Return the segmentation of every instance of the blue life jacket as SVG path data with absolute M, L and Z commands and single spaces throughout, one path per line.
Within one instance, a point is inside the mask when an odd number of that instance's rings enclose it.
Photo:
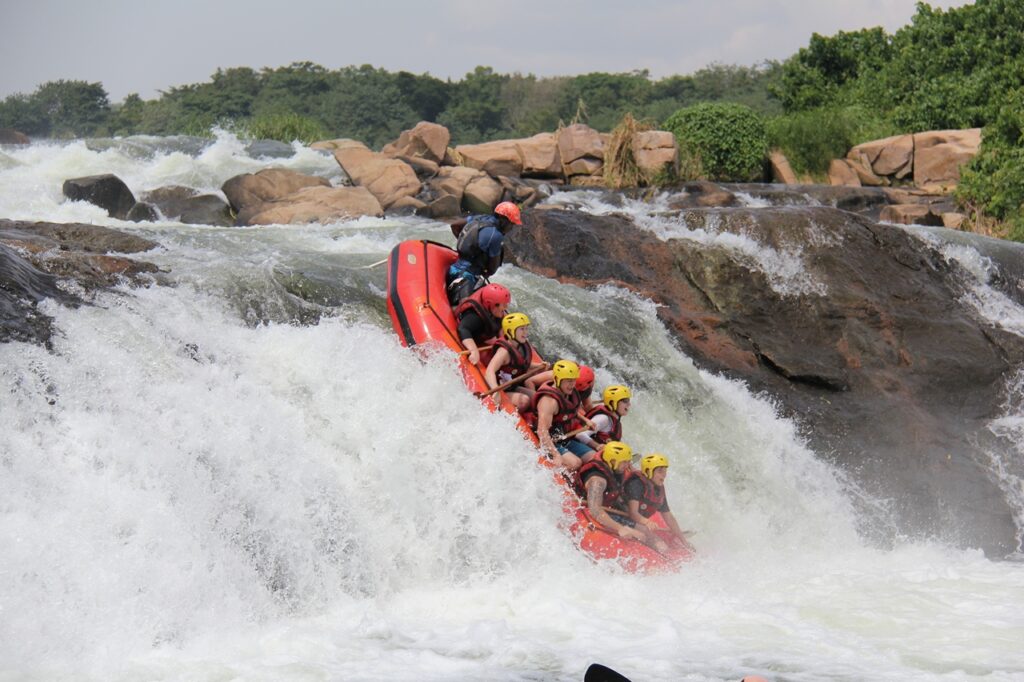
M 457 240 L 457 251 L 460 257 L 451 267 L 451 271 L 467 271 L 478 277 L 486 272 L 490 257 L 479 245 L 479 234 L 484 228 L 491 227 L 498 231 L 499 223 L 498 218 L 493 215 L 475 215 L 470 217 Z

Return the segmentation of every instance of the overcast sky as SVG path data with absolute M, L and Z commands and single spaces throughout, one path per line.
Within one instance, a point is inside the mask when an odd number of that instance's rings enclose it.
M 916 0 L 518 0 L 514 2 L 489 2 L 485 0 L 418 0 L 410 3 L 387 0 L 87 0 L 0 0 L 0 99 L 16 92 L 28 94 L 46 80 L 69 79 L 103 83 L 113 103 L 136 91 L 146 100 L 173 86 L 206 81 L 219 66 L 278 67 L 297 61 L 312 61 L 330 69 L 361 64 L 457 79 L 480 64 L 502 73 L 532 73 L 539 76 L 570 75 L 595 71 L 623 72 L 647 68 L 655 78 L 690 73 L 713 62 L 750 65 L 769 59 L 783 60 L 807 44 L 812 33 L 826 34 L 882 25 L 889 33 L 910 22 Z M 932 7 L 963 6 L 965 0 L 937 0 Z

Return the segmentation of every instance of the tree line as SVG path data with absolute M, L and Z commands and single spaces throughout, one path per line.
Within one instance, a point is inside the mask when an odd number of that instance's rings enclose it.
M 257 70 L 245 67 L 217 70 L 207 82 L 174 87 L 147 101 L 132 93 L 122 103 L 112 104 L 101 83 L 59 81 L 42 84 L 34 93 L 12 95 L 0 103 L 0 127 L 10 127 L 37 137 L 78 137 L 132 135 L 207 134 L 212 126 L 248 125 L 271 121 L 289 122 L 308 137 L 353 137 L 375 148 L 395 139 L 401 131 L 424 119 L 448 126 L 455 143 L 473 143 L 487 140 L 527 136 L 556 129 L 560 121 L 583 120 L 599 130 L 611 130 L 625 114 L 660 122 L 682 107 L 706 101 L 741 102 L 768 116 L 782 110 L 770 89 L 782 67 L 771 62 L 756 66 L 712 65 L 693 74 L 653 80 L 645 70 L 629 73 L 591 73 L 577 76 L 541 78 L 532 75 L 502 74 L 482 65 L 455 81 L 401 71 L 394 73 L 367 65 L 331 70 L 307 61 L 282 67 Z
M 100 82 L 60 81 L 44 83 L 34 93 L 13 95 L 0 102 L 0 128 L 9 127 L 37 137 L 75 137 L 142 134 L 162 135 L 181 134 L 206 135 L 217 125 L 254 137 L 286 140 L 349 137 L 379 148 L 422 119 L 447 125 L 455 144 L 533 135 L 576 120 L 609 132 L 627 117 L 676 132 L 687 154 L 707 176 L 722 180 L 750 179 L 768 147 L 782 148 L 798 173 L 821 180 L 831 159 L 843 156 L 852 145 L 886 136 L 935 129 L 984 127 L 981 153 L 965 172 L 957 197 L 977 221 L 998 220 L 1011 237 L 1024 240 L 1024 0 L 978 0 L 973 4 L 942 11 L 920 2 L 910 23 L 891 35 L 879 27 L 812 38 L 788 60 L 749 66 L 715 64 L 694 73 L 653 80 L 647 71 L 540 78 L 532 75 L 502 74 L 482 65 L 455 81 L 401 71 L 394 73 L 367 65 L 331 70 L 309 62 L 258 70 L 244 68 L 220 69 L 206 82 L 171 88 L 152 101 L 133 94 L 113 105 Z

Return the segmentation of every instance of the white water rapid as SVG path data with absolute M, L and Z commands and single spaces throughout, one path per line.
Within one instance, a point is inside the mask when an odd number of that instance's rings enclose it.
M 408 237 L 452 241 L 446 225 L 419 219 L 367 219 L 329 225 L 218 228 L 165 222 L 123 223 L 88 204 L 62 202 L 61 183 L 68 178 L 113 171 L 136 192 L 176 183 L 214 192 L 230 176 L 276 164 L 338 180 L 336 162 L 300 146 L 290 159 L 254 159 L 228 134 L 201 148 L 185 140 L 141 138 L 98 146 L 79 141 L 0 149 L 0 218 L 104 224 L 155 239 L 164 247 L 136 257 L 164 268 L 174 285 L 118 289 L 77 310 L 44 303 L 56 323 L 53 350 L 21 343 L 0 344 L 0 680 L 581 680 L 589 663 L 601 662 L 637 682 L 736 680 L 748 673 L 778 680 L 1024 680 L 1024 564 L 911 536 L 884 550 L 860 540 L 865 525 L 886 523 L 885 500 L 870 499 L 840 470 L 805 447 L 794 426 L 744 386 L 698 370 L 674 345 L 649 303 L 612 286 L 582 291 L 506 265 L 495 279 L 512 288 L 515 306 L 533 317 L 533 338 L 545 354 L 577 356 L 596 367 L 599 387 L 621 380 L 637 394 L 625 429 L 633 449 L 669 455 L 668 499 L 684 527 L 695 530 L 696 559 L 674 575 L 640 578 L 588 560 L 560 529 L 560 497 L 509 417 L 490 413 L 466 391 L 450 356 L 424 358 L 400 347 L 384 311 L 384 267 L 362 269 Z M 736 247 L 773 274 L 773 285 L 808 291 L 796 253 L 776 254 L 737 239 Z M 994 428 L 1019 439 L 1024 430 L 1024 390 L 1018 390 Z M 1020 461 L 993 463 L 1022 510 Z M 1004 297 L 988 309 L 1024 331 L 1024 311 Z M 627 206 L 642 221 L 650 209 Z M 979 274 L 978 297 L 990 291 Z M 709 228 L 691 238 L 716 239 Z

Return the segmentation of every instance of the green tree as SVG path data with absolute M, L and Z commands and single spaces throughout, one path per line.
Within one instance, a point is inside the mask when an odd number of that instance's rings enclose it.
M 473 143 L 508 136 L 509 131 L 505 124 L 505 111 L 501 101 L 502 87 L 509 77 L 495 73 L 491 67 L 478 66 L 471 72 L 466 74 L 462 81 L 455 83 L 449 105 L 438 117 L 438 122 L 448 127 L 454 143 Z
M 0 104 L 0 127 L 7 128 L 13 128 L 28 135 L 39 136 L 45 136 L 49 134 L 49 120 L 44 115 L 36 100 L 30 96 L 18 93 L 7 97 Z
M 450 82 L 440 80 L 427 74 L 417 75 L 404 71 L 399 71 L 394 77 L 395 84 L 402 96 L 405 104 L 415 113 L 419 120 L 435 122 L 440 114 L 448 105 L 453 87 Z
M 365 65 L 359 67 L 347 67 L 336 72 L 336 80 L 331 89 L 320 100 L 320 109 L 313 113 L 316 119 L 322 121 L 332 134 L 359 140 L 372 147 L 378 148 L 396 139 L 403 129 L 412 127 L 417 121 L 417 115 L 407 104 L 393 77 L 385 70 Z

